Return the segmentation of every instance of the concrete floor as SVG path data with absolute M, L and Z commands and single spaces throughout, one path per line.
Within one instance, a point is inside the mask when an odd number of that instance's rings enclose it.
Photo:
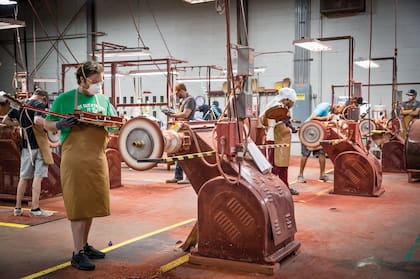
M 168 171 L 165 164 L 148 171 L 139 172 L 123 168 L 123 187 L 111 189 L 111 216 L 94 220 L 89 242 L 94 246 L 107 252 L 106 260 L 95 260 L 96 267 L 95 271 L 80 271 L 68 266 L 72 251 L 72 240 L 68 219 L 63 219 L 25 228 L 8 227 L 1 223 L 0 230 L 1 253 L 0 258 L 0 278 L 179 278 L 420 278 L 420 183 L 408 183 L 406 173 L 383 173 L 383 185 L 386 192 L 378 198 L 328 194 L 333 182 L 322 183 L 315 180 L 319 177 L 317 159 L 311 157 L 305 170 L 306 184 L 295 183 L 298 170 L 299 157 L 293 157 L 289 173 L 289 180 L 294 188 L 300 191 L 301 195 L 293 197 L 295 202 L 295 214 L 298 231 L 294 238 L 302 243 L 296 255 L 291 256 L 280 263 L 280 268 L 271 276 L 253 273 L 229 271 L 187 263 L 178 266 L 184 254 L 178 247 L 186 238 L 194 224 L 197 213 L 196 195 L 190 185 L 164 184 L 165 180 L 173 177 L 173 168 Z M 40 201 L 43 208 L 61 213 L 65 210 L 61 197 Z M 1 202 L 1 209 L 9 207 L 11 214 L 14 203 Z M 158 271 L 162 267 L 170 269 L 163 273 Z M 332 164 L 328 162 L 327 169 L 332 170 Z

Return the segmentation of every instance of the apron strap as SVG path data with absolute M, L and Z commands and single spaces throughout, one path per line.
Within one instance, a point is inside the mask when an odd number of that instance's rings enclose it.
M 28 148 L 32 166 L 34 166 L 34 163 L 32 151 L 27 130 L 33 127 L 33 123 L 28 113 L 28 109 L 24 108 L 23 109 L 19 116 L 19 123 L 21 124 L 22 132 L 23 130 L 24 139 L 26 140 L 27 144 L 27 148 Z M 31 123 L 32 124 L 27 127 L 23 127 L 22 124 L 22 116 L 24 112 L 26 116 Z

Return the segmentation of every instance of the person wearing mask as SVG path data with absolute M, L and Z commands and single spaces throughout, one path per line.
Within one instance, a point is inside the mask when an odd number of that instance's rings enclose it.
M 173 91 L 176 96 L 180 101 L 178 112 L 173 113 L 170 111 L 166 111 L 165 114 L 173 118 L 177 121 L 189 121 L 194 119 L 194 113 L 196 109 L 196 102 L 194 98 L 188 92 L 185 84 L 181 83 L 177 83 L 174 87 Z M 175 175 L 173 179 L 166 180 L 166 183 L 171 183 L 186 184 L 190 183 L 188 179 L 183 179 L 184 173 L 177 160 L 175 171 Z
M 297 195 L 300 193 L 293 188 L 289 187 L 288 178 L 288 167 L 290 163 L 291 143 L 291 132 L 297 132 L 290 122 L 290 110 L 293 106 L 296 100 L 296 91 L 290 88 L 285 87 L 280 90 L 278 95 L 270 102 L 266 106 L 260 117 L 261 123 L 265 126 L 267 131 L 266 136 L 266 144 L 283 144 L 288 145 L 268 149 L 268 159 L 272 166 L 272 173 L 278 176 L 286 185 L 289 189 L 292 195 Z
M 3 119 L 1 123 L 11 126 L 20 126 L 22 131 L 20 167 L 20 176 L 17 188 L 16 201 L 16 205 L 13 212 L 14 216 L 22 216 L 24 212 L 21 206 L 23 196 L 30 181 L 32 178 L 32 208 L 29 213 L 29 217 L 48 217 L 53 215 L 51 211 L 46 211 L 40 208 L 39 201 L 41 190 L 41 185 L 43 178 L 48 177 L 48 165 L 54 163 L 49 145 L 48 139 L 43 129 L 44 121 L 44 113 L 36 111 L 23 107 L 17 110 L 12 108 Z M 48 101 L 48 92 L 41 90 L 36 90 L 29 99 L 22 101 L 27 105 L 34 108 L 43 110 L 47 107 Z
M 326 161 L 325 152 L 322 148 L 315 150 L 310 150 L 303 144 L 301 144 L 301 151 L 302 157 L 301 157 L 299 174 L 296 182 L 302 183 L 306 183 L 306 179 L 304 177 L 303 172 L 304 174 L 304 169 L 306 165 L 308 157 L 312 154 L 318 157 L 320 168 L 320 175 L 318 181 L 323 182 L 328 182 L 328 177 L 325 173 L 325 169 Z M 317 105 L 317 106 L 312 114 L 305 122 L 312 120 L 324 121 L 328 121 L 333 119 L 334 115 L 340 115 L 343 111 L 345 107 L 343 104 L 338 104 L 332 107 L 330 103 L 325 102 Z M 329 112 L 332 111 L 332 114 Z
M 408 127 L 410 123 L 413 119 L 419 118 L 420 108 L 420 101 L 416 101 L 417 91 L 413 89 L 410 89 L 406 94 L 408 98 L 408 100 L 402 103 L 400 111 L 400 116 L 401 114 L 403 118 L 402 121 L 402 125 L 401 136 L 405 139 L 407 132 Z
M 106 254 L 88 245 L 88 238 L 94 217 L 102 217 L 110 215 L 109 171 L 105 152 L 108 136 L 108 131 L 112 132 L 112 128 L 89 124 L 80 122 L 73 114 L 77 112 L 86 112 L 112 116 L 116 116 L 116 111 L 109 101 L 108 97 L 102 94 L 103 74 L 103 68 L 101 64 L 95 61 L 89 61 L 82 64 L 77 70 L 76 75 L 78 88 L 60 94 L 55 100 L 50 111 L 70 116 L 64 118 L 52 115 L 47 115 L 45 127 L 52 132 L 61 131 L 60 140 L 62 147 L 60 174 L 63 195 L 67 216 L 70 222 L 74 245 L 74 250 L 70 265 L 81 270 L 95 270 L 95 264 L 90 260 L 104 258 Z

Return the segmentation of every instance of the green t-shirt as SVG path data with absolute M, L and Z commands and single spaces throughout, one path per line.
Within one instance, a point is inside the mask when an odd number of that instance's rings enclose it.
M 88 96 L 84 94 L 80 93 L 75 89 L 68 91 L 61 94 L 55 99 L 51 108 L 49 111 L 64 114 L 73 114 L 75 110 L 74 106 L 75 97 L 76 91 L 78 95 L 78 100 L 77 109 L 83 111 L 93 113 L 101 113 L 104 115 L 115 116 L 116 114 L 115 110 L 111 104 L 106 96 L 102 94 L 97 94 L 92 96 Z M 60 136 L 60 139 L 61 145 L 67 137 L 72 128 L 62 128 Z M 61 119 L 61 117 L 48 114 L 45 120 L 52 121 L 57 121 Z

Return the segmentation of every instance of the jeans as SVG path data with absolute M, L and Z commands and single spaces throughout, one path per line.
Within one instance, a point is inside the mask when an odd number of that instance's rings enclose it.
M 175 179 L 179 180 L 183 180 L 183 171 L 178 161 L 176 161 L 175 174 Z

